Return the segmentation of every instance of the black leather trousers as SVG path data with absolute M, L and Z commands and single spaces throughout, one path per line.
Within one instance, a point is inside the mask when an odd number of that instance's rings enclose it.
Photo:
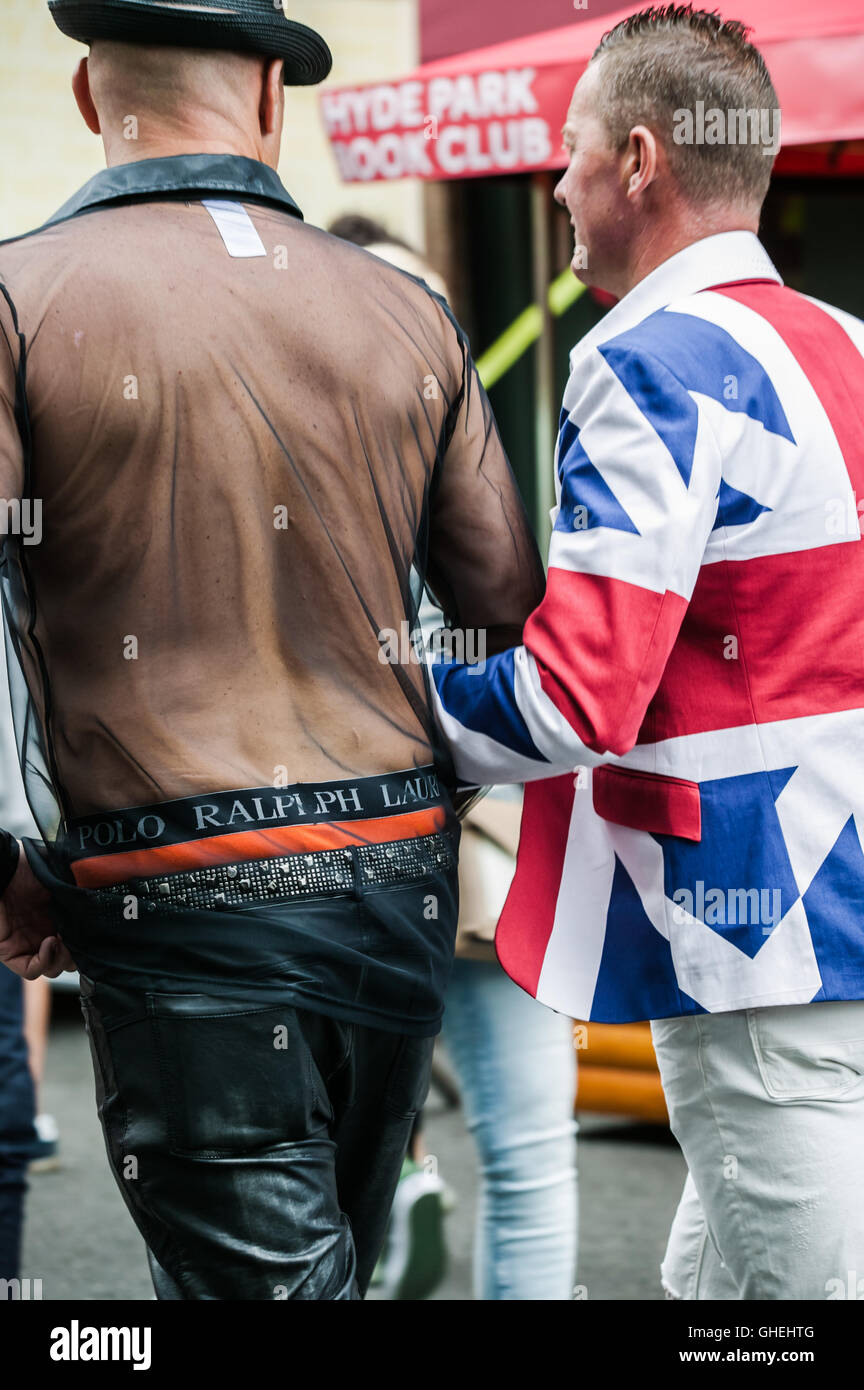
M 97 1102 L 113 1175 L 148 1248 L 157 1298 L 185 1300 L 363 1299 L 384 1238 L 391 1203 L 414 1120 L 428 1089 L 433 1041 L 348 1023 L 283 1004 L 200 994 L 154 994 L 115 988 L 82 977 L 82 1000 L 96 1076 Z

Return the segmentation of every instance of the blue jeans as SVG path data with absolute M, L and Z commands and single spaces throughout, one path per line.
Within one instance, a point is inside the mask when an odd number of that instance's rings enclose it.
M 34 1092 L 23 1033 L 23 990 L 21 978 L 0 964 L 0 1280 L 18 1278 L 27 1168 L 36 1137 L 33 1121 L 35 1112 Z
M 571 1021 L 540 1005 L 512 982 L 497 963 L 456 959 L 446 1002 L 444 1038 L 460 1079 L 468 1126 L 478 1148 L 482 1185 L 475 1253 L 475 1297 L 484 1300 L 567 1301 L 573 1297 L 577 1241 L 577 1198 L 574 1105 L 576 1067 Z

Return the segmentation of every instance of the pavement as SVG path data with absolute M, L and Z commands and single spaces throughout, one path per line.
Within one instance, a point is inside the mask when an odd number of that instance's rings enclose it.
M 43 1300 L 150 1301 L 152 1292 L 143 1245 L 109 1172 L 95 1107 L 89 1050 L 76 996 L 60 994 L 55 1001 L 41 1109 L 55 1115 L 60 1128 L 62 1165 L 58 1171 L 31 1177 L 22 1274 L 42 1281 Z M 587 1300 L 662 1300 L 658 1272 L 668 1230 L 684 1182 L 685 1168 L 678 1146 L 665 1129 L 587 1115 L 579 1118 L 580 1255 L 577 1282 Z M 447 1220 L 450 1271 L 432 1301 L 470 1301 L 473 1229 L 477 1192 L 476 1159 L 460 1108 L 452 1108 L 434 1089 L 426 1112 L 425 1139 L 457 1201 Z

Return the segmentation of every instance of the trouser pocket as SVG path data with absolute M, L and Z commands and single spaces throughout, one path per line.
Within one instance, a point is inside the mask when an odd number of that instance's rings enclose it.
M 822 1002 L 796 1006 L 779 1006 L 748 1010 L 748 1026 L 756 1062 L 767 1093 L 772 1099 L 793 1101 L 842 1099 L 864 1089 L 864 1002 Z
M 173 1153 L 206 1157 L 225 1157 L 306 1139 L 326 1129 L 332 1113 L 323 1082 L 316 1065 L 298 1011 L 287 1005 L 258 1006 L 204 995 L 164 995 L 148 994 L 148 1009 L 154 1033 L 169 1146 Z

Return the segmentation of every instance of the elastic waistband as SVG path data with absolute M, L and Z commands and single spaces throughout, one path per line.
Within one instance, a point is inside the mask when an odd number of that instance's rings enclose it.
M 433 765 L 379 776 L 332 782 L 218 792 L 111 812 L 101 812 L 72 820 L 59 846 L 79 887 L 96 888 L 141 878 L 294 854 L 389 842 L 434 834 L 444 829 L 453 811 Z

